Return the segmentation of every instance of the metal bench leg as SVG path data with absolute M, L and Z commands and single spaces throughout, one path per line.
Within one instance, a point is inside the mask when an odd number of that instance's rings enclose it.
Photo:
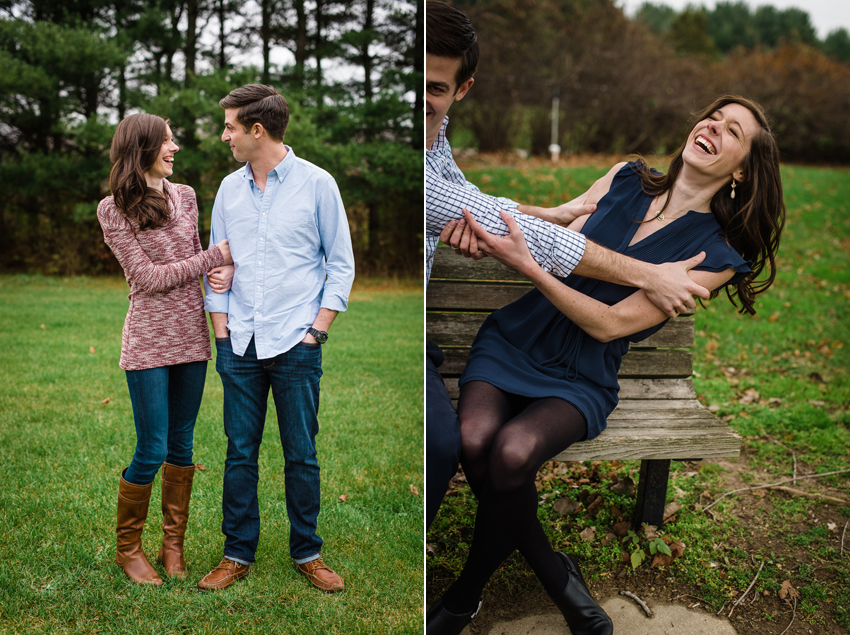
M 643 523 L 660 527 L 662 523 L 669 475 L 670 459 L 664 460 L 645 460 L 641 462 L 636 504 L 632 519 L 633 530 L 637 531 Z

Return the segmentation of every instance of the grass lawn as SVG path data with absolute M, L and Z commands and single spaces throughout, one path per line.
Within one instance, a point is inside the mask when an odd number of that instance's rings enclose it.
M 197 581 L 219 562 L 223 549 L 221 498 L 226 441 L 221 420 L 222 387 L 210 362 L 205 394 L 195 432 L 196 475 L 185 546 L 190 578 L 155 588 L 134 586 L 114 563 L 116 494 L 120 470 L 129 463 L 136 439 L 124 372 L 118 368 L 122 326 L 127 307 L 127 287 L 123 279 L 0 276 L 0 462 L 5 476 L 0 496 L 0 550 L 6 559 L 0 573 L 0 633 L 420 633 L 423 627 L 423 463 L 422 288 L 388 283 L 358 285 L 346 313 L 337 318 L 325 349 L 318 444 L 322 478 L 322 511 L 318 521 L 325 560 L 345 579 L 346 591 L 330 596 L 311 588 L 289 559 L 282 454 L 272 399 L 260 456 L 260 511 L 263 525 L 257 559 L 250 576 L 227 590 L 208 594 L 197 591 Z M 146 553 L 153 560 L 162 535 L 158 476 L 142 541 Z
M 837 633 L 850 629 L 850 529 L 841 555 L 842 532 L 850 516 L 850 504 L 821 502 L 775 490 L 760 490 L 727 497 L 708 513 L 700 510 L 726 491 L 750 485 L 772 483 L 791 476 L 795 457 L 798 475 L 850 469 L 850 310 L 850 170 L 786 166 L 782 173 L 789 218 L 778 256 L 779 273 L 772 289 L 757 298 L 757 317 L 739 316 L 723 294 L 696 313 L 695 384 L 700 400 L 745 438 L 740 460 L 675 464 L 667 500 L 679 502 L 684 508 L 661 532 L 684 543 L 685 555 L 668 567 L 650 568 L 648 560 L 635 569 L 622 559 L 619 543 L 584 542 L 577 533 L 587 526 L 596 525 L 600 538 L 616 520 L 607 510 L 592 518 L 582 509 L 563 518 L 552 506 L 562 495 L 577 499 L 583 489 L 625 511 L 634 505 L 634 495 L 616 494 L 608 489 L 614 480 L 627 475 L 637 478 L 638 462 L 607 462 L 545 466 L 538 481 L 541 494 L 540 516 L 555 545 L 578 555 L 598 591 L 614 594 L 622 588 L 638 592 L 646 599 L 683 600 L 728 615 L 732 603 L 747 587 L 763 562 L 764 567 L 755 586 L 757 601 L 738 606 L 731 621 L 742 634 L 780 633 L 792 618 L 792 604 L 777 597 L 786 580 L 798 593 L 794 632 Z M 541 205 L 554 205 L 579 195 L 618 159 L 560 168 L 539 160 L 510 167 L 493 158 L 462 164 L 467 178 L 487 192 Z M 471 535 L 473 497 L 462 484 L 449 497 L 428 538 L 433 554 L 428 556 L 428 597 L 437 596 L 460 569 Z M 495 600 L 533 592 L 539 585 L 521 559 L 516 556 L 504 565 L 486 592 Z M 850 499 L 850 474 L 799 481 L 796 489 Z

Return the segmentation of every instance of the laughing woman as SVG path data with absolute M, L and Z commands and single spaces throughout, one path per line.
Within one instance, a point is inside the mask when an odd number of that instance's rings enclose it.
M 457 635 L 477 612 L 483 587 L 498 567 L 514 550 L 520 550 L 564 616 L 573 635 L 612 635 L 613 624 L 586 588 L 575 558 L 553 550 L 537 518 L 536 473 L 542 464 L 572 444 L 599 435 L 617 402 L 617 370 L 630 342 L 640 341 L 660 329 L 667 317 L 640 290 L 578 276 L 558 279 L 543 271 L 532 258 L 513 218 L 503 215 L 511 233 L 505 238 L 490 237 L 466 214 L 478 237 L 478 248 L 515 269 L 534 283 L 536 289 L 491 315 L 480 328 L 462 378 L 458 409 L 462 441 L 462 466 L 478 502 L 472 543 L 464 570 L 427 616 L 427 635 Z M 742 305 L 741 312 L 755 314 L 754 298 L 775 280 L 775 258 L 785 214 L 776 145 L 761 107 L 745 98 L 723 97 L 704 109 L 664 175 L 639 162 L 616 165 L 583 196 L 581 203 L 598 205 L 594 214 L 581 217 L 569 226 L 606 247 L 651 263 L 683 261 L 704 251 L 705 260 L 688 273 L 694 281 L 718 294 L 722 288 Z M 468 233 L 450 240 L 453 247 L 470 240 Z
M 107 243 L 121 265 L 130 288 L 129 307 L 123 330 L 120 367 L 126 371 L 136 430 L 136 448 L 131 463 L 121 474 L 118 493 L 116 562 L 135 583 L 161 585 L 162 580 L 145 555 L 140 544 L 154 478 L 162 465 L 163 540 L 158 559 L 169 577 L 182 578 L 188 574 L 182 551 L 194 471 L 192 452 L 194 427 L 201 401 L 211 345 L 198 275 L 220 266 L 232 263 L 227 240 L 203 252 L 198 234 L 198 212 L 194 190 L 188 186 L 168 183 L 177 150 L 167 120 L 151 114 L 137 114 L 120 121 L 112 141 L 110 187 L 113 194 L 100 202 L 97 214 Z

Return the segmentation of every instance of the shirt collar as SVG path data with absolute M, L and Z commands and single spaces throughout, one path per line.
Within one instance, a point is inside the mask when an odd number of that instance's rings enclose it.
M 434 141 L 429 150 L 433 152 L 437 152 L 442 150 L 445 148 L 446 140 L 446 130 L 449 118 L 446 114 L 440 129 Z
M 291 147 L 286 145 L 287 153 L 283 160 L 272 170 L 277 176 L 279 181 L 283 181 L 283 180 L 288 172 L 294 164 L 295 158 L 295 154 Z M 245 178 L 253 182 L 254 180 L 253 171 L 250 162 L 248 162 L 241 170 L 243 178 Z

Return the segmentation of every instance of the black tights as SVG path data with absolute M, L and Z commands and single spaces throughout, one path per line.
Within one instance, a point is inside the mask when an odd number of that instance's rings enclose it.
M 543 463 L 576 442 L 586 438 L 587 426 L 583 416 L 574 406 L 559 398 L 530 399 L 509 394 L 485 382 L 473 381 L 462 386 L 458 410 L 461 428 L 463 469 L 472 490 L 479 502 L 470 552 L 462 572 L 443 597 L 443 606 L 452 613 L 465 613 L 474 609 L 486 583 L 502 562 L 518 549 L 537 575 L 550 595 L 554 596 L 562 592 L 569 579 L 563 564 L 553 550 L 537 517 L 538 497 L 535 485 L 536 474 Z

